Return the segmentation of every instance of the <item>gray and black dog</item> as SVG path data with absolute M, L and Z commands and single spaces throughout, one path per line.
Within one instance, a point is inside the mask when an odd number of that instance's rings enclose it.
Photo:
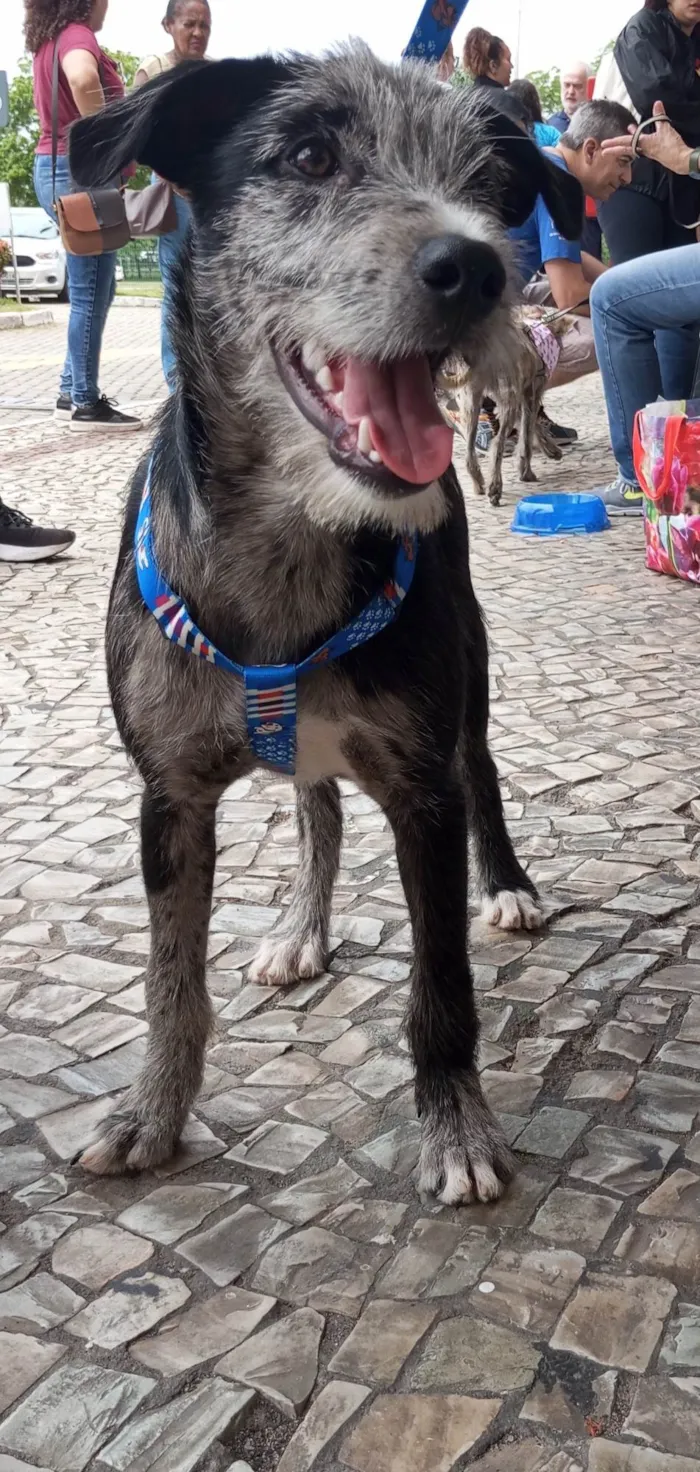
M 205 636 L 232 660 L 255 665 L 299 661 L 364 607 L 392 574 L 397 537 L 419 534 L 414 580 L 395 621 L 370 641 L 300 680 L 296 778 L 301 859 L 289 911 L 250 969 L 251 978 L 280 985 L 315 975 L 324 967 L 341 838 L 338 777 L 351 778 L 381 805 L 393 830 L 413 927 L 415 958 L 408 1024 L 423 1137 L 419 1187 L 451 1204 L 498 1197 L 513 1168 L 505 1138 L 485 1103 L 475 1066 L 477 1023 L 467 951 L 467 829 L 471 828 L 486 917 L 506 929 L 541 923 L 537 893 L 516 859 L 506 830 L 495 767 L 487 746 L 488 682 L 486 637 L 471 583 L 464 504 L 451 463 L 451 435 L 436 406 L 434 376 L 449 353 L 496 355 L 512 297 L 505 225 L 523 222 L 541 191 L 561 233 L 575 238 L 581 222 L 580 189 L 512 124 L 485 105 L 443 87 L 420 65 L 385 66 L 359 45 L 322 58 L 259 59 L 184 66 L 74 127 L 70 144 L 71 171 L 79 185 L 105 183 L 134 159 L 149 165 L 191 198 L 195 222 L 172 321 L 179 382 L 159 422 L 151 458 L 152 527 L 159 566 Z M 109 610 L 107 648 L 110 689 L 120 733 L 143 779 L 142 863 L 153 929 L 147 979 L 148 1053 L 144 1072 L 81 1161 L 97 1173 L 152 1167 L 172 1155 L 199 1086 L 212 1016 L 204 980 L 218 800 L 227 787 L 257 763 L 248 744 L 242 681 L 168 641 L 138 593 L 133 534 L 147 469 L 134 477 Z

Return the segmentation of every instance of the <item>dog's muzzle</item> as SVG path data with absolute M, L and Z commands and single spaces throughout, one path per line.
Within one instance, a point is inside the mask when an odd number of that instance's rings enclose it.
M 506 271 L 496 251 L 488 244 L 455 234 L 447 234 L 422 241 L 410 263 L 419 316 L 423 326 L 419 333 L 429 350 L 392 360 L 368 361 L 344 354 L 333 355 L 311 340 L 287 352 L 273 345 L 273 353 L 282 383 L 300 412 L 327 440 L 331 459 L 391 496 L 411 494 L 436 482 L 451 465 L 453 432 L 446 424 L 436 400 L 435 375 L 453 345 L 459 343 L 470 326 L 484 319 L 499 302 L 506 286 Z

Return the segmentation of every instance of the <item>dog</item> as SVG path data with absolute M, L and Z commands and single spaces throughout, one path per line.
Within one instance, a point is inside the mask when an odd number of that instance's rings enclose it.
M 489 502 L 495 506 L 500 505 L 503 491 L 502 462 L 512 431 L 518 427 L 519 479 L 524 482 L 537 482 L 532 466 L 532 455 L 535 442 L 548 458 L 557 461 L 562 459 L 562 450 L 548 430 L 546 421 L 540 415 L 545 388 L 558 356 L 558 341 L 575 319 L 568 315 L 558 315 L 543 323 L 541 309 L 530 305 L 515 308 L 510 321 L 499 337 L 498 350 L 472 364 L 454 362 L 444 365 L 438 377 L 439 388 L 457 402 L 454 410 L 447 408 L 447 416 L 466 440 L 467 467 L 475 494 L 482 497 L 487 491 L 476 451 L 476 439 L 480 412 L 485 397 L 491 398 L 497 405 L 498 427 L 491 442 L 487 474 Z
M 694 517 L 700 516 L 700 487 L 696 486 L 687 486 L 684 493 L 684 501 L 682 509 L 682 514 L 687 516 Z
M 323 970 L 342 829 L 338 778 L 350 778 L 381 805 L 392 826 L 413 927 L 415 956 L 408 1026 L 422 1129 L 420 1189 L 452 1204 L 498 1197 L 513 1168 L 505 1137 L 485 1103 L 475 1064 L 477 1023 L 467 951 L 467 828 L 471 828 L 486 918 L 504 928 L 535 927 L 543 917 L 535 888 L 516 859 L 505 825 L 496 769 L 487 746 L 488 680 L 486 634 L 470 580 L 467 522 L 451 458 L 452 436 L 437 407 L 433 377 L 448 354 L 488 355 L 508 320 L 512 295 L 504 228 L 526 218 L 540 191 L 563 234 L 576 236 L 582 212 L 579 188 L 492 108 L 440 87 L 421 64 L 383 65 L 362 45 L 324 57 L 188 63 L 74 126 L 70 141 L 71 172 L 80 185 L 103 183 L 136 159 L 189 195 L 195 218 L 172 321 L 179 380 L 131 489 L 108 615 L 107 673 L 118 729 L 144 783 L 140 846 L 152 928 L 147 978 L 148 1050 L 144 1071 L 81 1160 L 97 1174 L 151 1168 L 171 1156 L 199 1087 L 212 1015 L 204 981 L 218 800 L 229 785 L 262 762 L 295 772 L 300 863 L 289 909 L 248 972 L 255 981 L 284 986 Z M 141 580 L 152 577 L 170 591 L 152 595 Z M 334 638 L 344 630 L 347 648 L 334 659 Z

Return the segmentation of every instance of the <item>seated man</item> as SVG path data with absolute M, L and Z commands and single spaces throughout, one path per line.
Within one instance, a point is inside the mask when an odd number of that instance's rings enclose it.
M 560 73 L 560 91 L 563 107 L 547 121 L 560 134 L 566 132 L 578 108 L 587 101 L 589 93 L 589 82 L 592 75 L 591 69 L 585 61 L 577 60 L 562 69 Z M 602 235 L 596 212 L 595 201 L 587 195 L 585 217 L 581 239 L 582 249 L 598 260 L 602 260 Z
M 560 235 L 541 197 L 523 226 L 509 230 L 521 279 L 524 300 L 569 312 L 576 320 L 561 337 L 558 364 L 547 385 L 554 388 L 598 369 L 588 302 L 591 286 L 607 268 L 583 250 L 580 243 L 567 241 Z M 575 175 L 585 192 L 606 200 L 620 186 L 628 184 L 631 176 L 632 140 L 612 151 L 604 151 L 603 143 L 635 123 L 631 114 L 617 103 L 602 100 L 580 104 L 556 147 L 542 150 L 559 166 Z M 575 430 L 547 423 L 548 431 L 562 445 L 578 438 Z M 477 447 L 487 449 L 489 436 L 489 407 L 485 404 Z
M 567 241 L 559 233 L 541 197 L 524 225 L 508 232 L 514 244 L 516 263 L 522 278 L 524 299 L 569 311 L 577 320 L 562 337 L 560 357 L 549 386 L 553 387 L 570 382 L 597 369 L 597 362 L 588 302 L 591 286 L 607 268 L 583 250 L 580 243 Z M 604 151 L 602 144 L 635 123 L 631 114 L 617 103 L 602 101 L 581 103 L 555 148 L 545 150 L 552 160 L 577 178 L 584 192 L 602 200 L 609 198 L 616 189 L 630 182 L 632 157 L 631 139 L 626 150 Z
M 641 257 L 611 269 L 596 284 L 591 295 L 592 324 L 602 376 L 613 451 L 617 464 L 617 476 L 608 487 L 596 489 L 611 515 L 642 515 L 642 494 L 636 479 L 632 453 L 632 436 L 636 412 L 660 396 L 670 401 L 691 396 L 700 339 L 700 248 L 689 231 L 689 245 Z M 692 151 L 670 124 L 659 122 L 654 133 L 640 136 L 638 150 L 677 174 L 700 178 L 700 150 Z M 630 140 L 625 135 L 604 145 L 605 151 L 625 155 Z M 653 111 L 661 117 L 665 110 L 659 101 Z

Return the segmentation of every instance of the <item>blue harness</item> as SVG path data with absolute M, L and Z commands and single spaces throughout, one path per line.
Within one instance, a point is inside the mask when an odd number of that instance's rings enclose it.
M 151 494 L 151 469 L 149 465 L 135 532 L 135 560 L 139 589 L 144 602 L 156 619 L 165 637 L 181 648 L 242 679 L 244 683 L 248 738 L 251 749 L 260 760 L 290 774 L 295 773 L 297 734 L 297 677 L 309 673 L 368 641 L 394 621 L 410 587 L 414 573 L 419 538 L 415 533 L 398 540 L 393 575 L 359 615 L 298 664 L 245 666 L 230 660 L 199 630 L 182 599 L 171 588 L 158 567 L 152 537 Z

